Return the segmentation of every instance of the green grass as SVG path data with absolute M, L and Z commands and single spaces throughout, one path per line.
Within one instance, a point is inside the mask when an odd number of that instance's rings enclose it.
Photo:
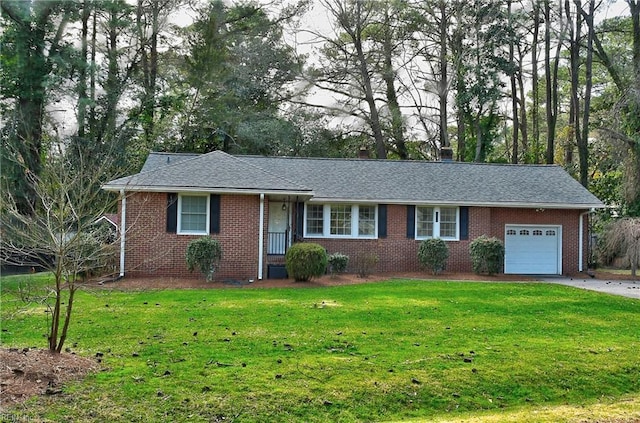
M 427 282 L 395 280 L 383 283 L 308 289 L 233 289 L 124 292 L 105 289 L 79 293 L 67 345 L 78 354 L 90 357 L 103 352 L 103 370 L 67 387 L 63 396 L 33 399 L 19 412 L 38 421 L 57 421 L 57 416 L 67 416 L 68 421 L 154 422 L 158 421 L 319 422 L 385 421 L 453 421 L 485 416 L 487 421 L 536 421 L 568 421 L 579 412 L 565 414 L 567 409 L 588 410 L 611 404 L 640 419 L 640 402 L 633 400 L 640 392 L 640 301 L 548 284 Z M 44 310 L 15 301 L 15 290 L 6 289 L 3 277 L 2 346 L 45 346 L 46 320 Z M 541 410 L 560 410 L 547 419 Z

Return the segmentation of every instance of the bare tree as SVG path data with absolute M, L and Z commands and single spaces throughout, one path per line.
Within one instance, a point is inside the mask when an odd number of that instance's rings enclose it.
M 636 278 L 638 268 L 640 265 L 640 218 L 622 218 L 611 223 L 606 229 L 604 234 L 605 238 L 600 250 L 601 255 L 610 258 L 619 257 L 623 257 L 627 259 L 631 267 L 631 275 Z
M 359 0 L 322 0 L 322 4 L 334 20 L 337 32 L 335 37 L 331 38 L 318 33 L 313 34 L 325 43 L 321 52 L 324 60 L 323 69 L 317 69 L 312 79 L 313 85 L 320 89 L 345 99 L 346 111 L 338 107 L 332 107 L 333 111 L 347 114 L 365 121 L 369 127 L 374 141 L 377 158 L 383 159 L 387 157 L 387 147 L 384 136 L 380 105 L 377 99 L 379 93 L 377 76 L 375 71 L 379 63 L 379 55 L 373 53 L 369 48 L 371 44 L 367 38 L 367 32 L 377 19 L 376 3 Z M 391 88 L 388 82 L 386 87 Z
M 75 295 L 85 277 L 112 272 L 114 268 L 106 265 L 114 259 L 117 252 L 114 235 L 95 223 L 114 205 L 99 188 L 105 174 L 98 169 L 91 169 L 81 163 L 67 160 L 61 150 L 55 155 L 51 155 L 43 162 L 40 176 L 25 168 L 26 178 L 36 196 L 29 213 L 22 213 L 18 200 L 8 189 L 4 191 L 1 204 L 2 218 L 0 249 L 1 258 L 5 263 L 40 267 L 52 273 L 54 281 L 50 290 L 51 295 L 47 303 L 49 310 L 48 346 L 50 351 L 60 353 L 66 340 L 73 310 Z

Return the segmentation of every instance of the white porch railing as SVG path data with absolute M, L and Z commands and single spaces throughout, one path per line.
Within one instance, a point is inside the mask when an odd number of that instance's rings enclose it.
M 287 232 L 268 232 L 268 243 L 267 254 L 274 255 L 284 255 L 286 251 L 287 243 Z

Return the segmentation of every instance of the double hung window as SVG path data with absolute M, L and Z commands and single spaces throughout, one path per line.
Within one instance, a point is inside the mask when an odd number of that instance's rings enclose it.
M 459 240 L 459 208 L 455 207 L 446 207 L 418 206 L 416 209 L 416 239 L 439 238 L 449 240 Z
M 209 218 L 208 214 L 209 206 L 209 196 L 205 195 L 180 195 L 178 199 L 178 234 L 207 234 L 209 231 Z
M 377 207 L 373 205 L 331 204 L 307 204 L 305 208 L 305 237 L 366 238 L 375 238 L 377 235 Z
M 317 205 L 306 205 L 306 232 L 308 236 L 323 236 L 324 232 L 324 205 Z

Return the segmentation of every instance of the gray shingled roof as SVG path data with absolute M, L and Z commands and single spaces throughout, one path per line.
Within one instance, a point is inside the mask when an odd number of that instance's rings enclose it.
M 215 152 L 199 156 L 151 153 L 142 173 L 110 182 L 105 188 L 114 189 L 128 183 L 132 190 L 134 186 L 198 187 L 211 191 L 222 188 L 232 189 L 273 190 L 311 192 L 314 201 L 327 201 L 374 202 L 385 203 L 478 205 L 514 207 L 577 208 L 604 207 L 601 202 L 560 167 L 553 165 L 518 165 L 412 161 L 234 156 Z M 172 164 L 167 165 L 167 156 Z
M 310 192 L 310 189 L 298 183 L 292 182 L 267 170 L 262 169 L 240 159 L 220 151 L 216 151 L 206 154 L 193 156 L 183 155 L 165 155 L 161 157 L 156 154 L 152 154 L 140 173 L 111 181 L 103 187 L 108 190 L 155 191 L 179 190 L 194 191 L 198 190 L 207 191 L 289 192 L 301 194 Z
M 184 160 L 200 156 L 202 154 L 192 153 L 161 153 L 151 152 L 147 158 L 140 173 L 153 170 L 166 165 L 170 164 L 174 164 Z

